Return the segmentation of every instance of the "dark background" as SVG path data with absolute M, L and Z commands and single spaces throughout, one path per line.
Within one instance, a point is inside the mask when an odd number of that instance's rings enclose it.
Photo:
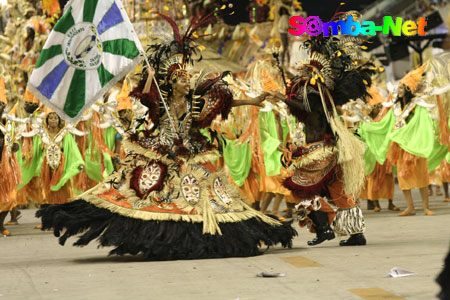
M 336 10 L 340 5 L 343 1 L 346 4 L 339 10 L 343 11 L 354 10 L 360 11 L 366 7 L 370 4 L 378 0 L 304 0 L 301 1 L 303 9 L 307 12 L 309 16 L 319 16 L 322 21 L 326 22 L 332 17 Z M 248 14 L 247 7 L 251 1 L 247 0 L 222 0 L 222 4 L 223 3 L 227 4 L 232 3 L 235 11 L 235 14 L 231 16 L 225 16 L 224 19 L 226 23 L 234 25 L 243 22 L 248 22 L 249 18 Z
M 361 11 L 361 10 L 377 0 L 305 0 L 301 1 L 303 9 L 307 12 L 309 16 L 319 16 L 324 23 L 331 18 L 341 3 L 343 2 L 346 4 L 339 10 L 343 11 L 354 10 Z M 221 5 L 224 4 L 233 4 L 234 14 L 230 16 L 228 15 L 223 17 L 226 24 L 235 25 L 244 22 L 249 22 L 249 14 L 247 8 L 251 1 L 247 0 L 221 0 L 216 2 Z M 59 0 L 62 9 L 68 0 Z
M 309 16 L 320 16 L 321 20 L 325 22 L 329 20 L 333 15 L 338 7 L 343 2 L 345 3 L 340 10 L 342 11 L 355 10 L 360 11 L 366 7 L 370 4 L 377 1 L 375 0 L 345 0 L 341 1 L 331 0 L 307 0 L 302 2 L 303 9 L 307 12 Z

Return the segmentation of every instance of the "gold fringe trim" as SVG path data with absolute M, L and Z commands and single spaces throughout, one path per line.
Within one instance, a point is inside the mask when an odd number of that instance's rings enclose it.
M 353 197 L 357 197 L 365 184 L 365 178 L 364 161 L 363 157 L 366 145 L 349 131 L 339 117 L 340 116 L 334 116 L 331 120 L 330 124 L 333 131 L 339 138 L 337 142 L 338 156 L 338 164 L 340 164 L 343 175 L 344 190 L 348 194 L 352 195 Z
M 109 210 L 114 213 L 117 213 L 123 216 L 146 221 L 182 221 L 195 223 L 199 223 L 203 221 L 202 215 L 186 215 L 168 212 L 167 213 L 161 212 L 152 212 L 139 210 L 130 208 L 126 208 L 115 204 L 103 199 L 93 196 L 87 197 L 82 199 L 100 208 L 104 208 Z
M 214 216 L 214 213 L 208 198 L 204 197 L 200 200 L 202 200 L 203 208 L 203 234 L 209 233 L 210 234 L 216 234 L 222 235 L 222 233 Z
M 180 214 L 168 212 L 167 213 L 159 212 L 152 212 L 133 209 L 120 206 L 95 196 L 95 194 L 82 199 L 98 207 L 107 209 L 113 213 L 117 213 L 123 216 L 148 221 L 180 221 L 196 223 L 205 222 L 204 216 L 200 215 Z M 281 223 L 252 209 L 245 204 L 244 203 L 245 210 L 240 212 L 232 212 L 217 214 L 213 214 L 214 219 L 209 218 L 209 223 L 231 223 L 244 221 L 253 218 L 257 218 L 268 225 L 277 226 L 281 226 Z M 206 224 L 206 228 L 212 228 L 210 224 Z M 209 205 L 209 202 L 204 202 L 203 205 Z M 212 226 L 218 228 L 216 224 Z M 210 233 L 214 230 L 209 229 Z M 205 224 L 204 229 L 205 231 Z
M 166 182 L 162 191 L 158 192 L 154 191 L 146 198 L 149 200 L 139 198 L 136 194 L 134 190 L 129 187 L 130 177 L 128 173 L 124 180 L 119 183 L 120 187 L 116 190 L 121 193 L 134 208 L 126 208 L 99 197 L 99 195 L 113 188 L 110 184 L 102 183 L 80 195 L 76 199 L 82 199 L 100 208 L 104 208 L 110 211 L 127 217 L 149 221 L 180 221 L 196 223 L 203 222 L 203 233 L 217 234 L 221 234 L 219 223 L 241 222 L 253 218 L 257 218 L 268 225 L 275 226 L 281 226 L 281 223 L 254 210 L 242 201 L 236 188 L 228 182 L 228 178 L 224 170 L 209 174 L 205 182 L 205 173 L 198 169 L 192 166 L 187 166 L 184 170 L 183 174 L 189 174 L 185 171 L 191 172 L 197 176 L 201 174 L 200 179 L 196 177 L 200 182 L 201 196 L 198 204 L 194 206 L 190 206 L 182 196 L 176 199 L 173 199 L 173 203 L 181 210 L 182 202 L 187 204 L 182 211 L 191 211 L 194 207 L 198 214 L 182 214 L 170 212 L 152 212 L 140 210 L 135 207 L 143 207 L 147 205 L 156 205 L 149 199 L 152 197 L 158 198 L 164 193 L 169 193 L 170 187 L 180 181 Z M 212 190 L 214 181 L 217 177 L 221 180 L 227 192 L 233 201 L 231 207 L 227 207 Z M 214 213 L 210 203 L 210 199 L 214 199 L 218 204 L 232 211 L 221 213 Z M 107 181 L 114 179 L 118 181 L 121 177 L 122 169 L 105 179 Z
M 212 162 L 218 159 L 220 156 L 219 152 L 217 150 L 213 150 L 207 152 L 198 154 L 193 157 L 185 161 L 188 163 L 195 164 L 200 164 L 210 162 Z
M 257 218 L 261 220 L 263 222 L 270 225 L 275 226 L 282 226 L 281 222 L 278 221 L 261 213 L 260 212 L 253 209 L 244 202 L 242 202 L 242 204 L 246 210 L 245 209 L 246 214 L 247 212 L 248 218 L 244 219 L 244 220 L 252 218 Z M 236 220 L 236 222 L 239 222 L 239 220 Z M 216 214 L 216 218 L 218 217 Z
M 306 155 L 300 157 L 294 160 L 293 161 L 291 165 L 289 166 L 288 171 L 291 172 L 295 171 L 295 169 L 300 168 L 315 162 L 316 161 L 325 159 L 336 154 L 337 154 L 338 150 L 336 147 L 330 146 L 323 146 L 325 147 L 321 147 L 314 151 Z

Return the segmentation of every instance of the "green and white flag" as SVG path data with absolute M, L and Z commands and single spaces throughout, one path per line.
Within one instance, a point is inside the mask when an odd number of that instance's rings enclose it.
M 46 42 L 37 61 L 28 83 L 28 88 L 45 104 L 57 112 L 62 118 L 70 123 L 75 123 L 90 106 L 101 97 L 118 81 L 134 68 L 141 60 L 142 47 L 138 38 L 134 31 L 120 0 L 72 0 L 66 5 L 63 15 L 55 25 Z

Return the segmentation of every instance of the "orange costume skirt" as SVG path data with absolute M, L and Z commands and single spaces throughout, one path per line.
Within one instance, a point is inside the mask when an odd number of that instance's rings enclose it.
M 364 189 L 361 193 L 359 197 L 361 199 L 375 200 L 384 199 L 393 199 L 394 193 L 395 182 L 394 175 L 392 171 L 392 165 L 387 161 L 382 165 L 376 163 L 374 171 L 370 174 L 366 176 L 366 185 Z
M 427 187 L 429 183 L 428 163 L 426 158 L 419 157 L 414 155 L 407 152 L 401 148 L 396 143 L 392 143 L 389 150 L 388 158 L 392 164 L 397 166 L 397 175 L 399 186 L 401 190 L 407 190 L 420 188 Z
M 0 212 L 8 211 L 12 209 L 17 205 L 16 196 L 16 189 L 18 185 L 22 180 L 21 172 L 16 156 L 13 154 L 11 158 L 5 145 L 1 154 L 0 163 L 0 170 L 3 172 L 0 176 Z
M 441 163 L 439 167 L 437 168 L 439 168 L 442 182 L 450 182 L 450 163 L 447 162 L 445 158 Z

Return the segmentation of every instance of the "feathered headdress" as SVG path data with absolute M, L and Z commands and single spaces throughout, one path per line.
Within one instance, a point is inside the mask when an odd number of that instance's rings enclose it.
M 147 53 L 151 52 L 148 59 L 154 70 L 156 78 L 161 86 L 164 86 L 168 80 L 172 79 L 176 76 L 188 76 L 186 69 L 188 66 L 193 64 L 195 55 L 198 55 L 198 62 L 202 59 L 200 52 L 200 46 L 194 41 L 198 38 L 208 36 L 208 33 L 200 34 L 196 31 L 203 26 L 206 26 L 214 16 L 215 11 L 203 17 L 193 17 L 190 24 L 184 33 L 182 35 L 176 22 L 169 17 L 158 13 L 159 16 L 168 22 L 172 29 L 173 33 L 173 40 L 165 43 L 161 42 L 157 42 L 150 45 L 147 50 Z
M 376 86 L 372 84 L 369 89 L 368 92 L 370 96 L 368 99 L 368 102 L 370 106 L 374 106 L 385 101 L 384 99 L 379 92 Z
M 43 110 L 44 110 L 45 117 L 47 117 L 49 114 L 54 113 L 56 112 L 50 108 L 51 107 L 45 106 Z
M 307 54 L 299 70 L 299 75 L 293 78 L 290 88 L 290 96 L 294 96 L 303 100 L 308 107 L 308 94 L 313 93 L 320 95 L 322 99 L 326 102 L 328 110 L 332 110 L 333 105 L 342 105 L 351 100 L 359 99 L 365 99 L 368 95 L 367 89 L 371 84 L 371 77 L 375 72 L 376 68 L 372 63 L 364 61 L 358 53 L 362 40 L 358 38 L 346 36 L 332 37 L 327 37 L 319 36 L 305 42 L 303 51 Z
M 29 102 L 39 104 L 39 100 L 35 97 L 33 93 L 30 92 L 28 88 L 27 88 L 24 95 L 24 100 L 25 102 Z
M 423 65 L 406 74 L 399 82 L 402 84 L 406 86 L 413 92 L 416 90 L 421 80 L 422 75 L 425 69 L 425 65 Z

